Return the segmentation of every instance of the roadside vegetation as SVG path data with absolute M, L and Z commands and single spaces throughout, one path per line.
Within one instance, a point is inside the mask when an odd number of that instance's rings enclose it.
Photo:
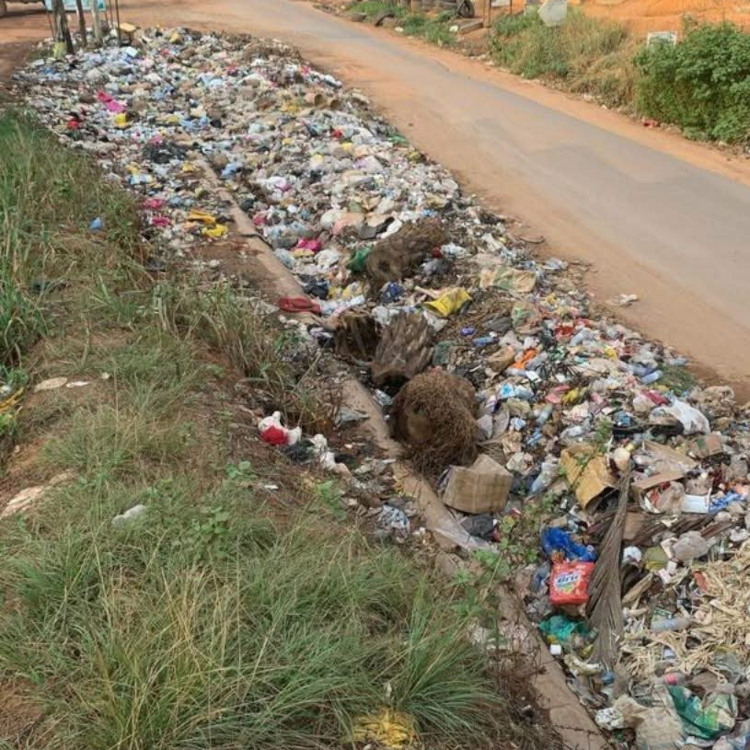
M 502 17 L 496 22 L 490 39 L 491 53 L 496 62 L 514 73 L 530 79 L 539 78 L 577 93 L 591 95 L 611 107 L 632 107 L 635 96 L 636 67 L 633 59 L 640 46 L 621 25 L 591 18 L 577 8 L 570 8 L 566 22 L 563 26 L 555 28 L 545 26 L 536 14 L 507 16 Z
M 373 22 L 386 16 L 395 19 L 396 26 L 406 36 L 416 37 L 437 45 L 450 47 L 456 44 L 456 36 L 450 29 L 456 21 L 456 14 L 450 10 L 444 10 L 432 15 L 410 12 L 402 6 L 385 0 L 363 0 L 353 3 L 349 8 L 349 12 L 354 13 L 364 14 L 368 21 Z
M 686 23 L 682 41 L 675 46 L 661 45 L 641 52 L 636 59 L 638 70 L 637 107 L 645 114 L 663 121 L 678 124 L 689 137 L 736 143 L 750 143 L 750 34 L 743 32 L 731 23 L 711 24 Z
M 607 106 L 618 107 L 667 123 L 678 125 L 688 137 L 738 144 L 750 143 L 750 36 L 731 23 L 701 24 L 686 21 L 677 45 L 657 44 L 647 48 L 618 24 L 587 17 L 582 11 L 572 8 L 563 27 L 547 28 L 536 15 L 504 17 L 495 24 L 491 45 L 493 57 L 504 67 L 527 78 L 540 78 L 574 92 L 589 94 Z
M 555 28 L 546 27 L 536 14 L 503 16 L 495 22 L 488 39 L 489 53 L 497 64 L 524 78 L 539 79 L 553 86 L 592 98 L 601 104 L 679 127 L 688 138 L 715 141 L 744 146 L 750 145 L 750 35 L 731 23 L 697 23 L 686 18 L 677 45 L 659 44 L 646 48 L 643 39 L 633 35 L 620 23 L 589 17 L 579 8 L 570 8 L 565 25 Z M 385 0 L 368 0 L 351 5 L 351 11 L 364 13 L 372 21 L 387 11 L 394 14 L 405 34 L 416 35 L 444 46 L 458 45 L 457 36 L 449 31 L 456 19 L 444 11 L 437 15 L 409 14 L 402 8 Z
M 414 730 L 429 747 L 552 747 L 555 739 L 541 717 L 529 718 L 524 678 L 503 670 L 468 640 L 470 618 L 460 592 L 431 572 L 430 563 L 402 548 L 373 544 L 351 516 L 342 523 L 337 491 L 323 476 L 290 463 L 279 451 L 257 441 L 253 412 L 284 400 L 290 419 L 323 430 L 331 411 L 325 395 L 299 376 L 310 367 L 293 356 L 297 344 L 249 300 L 228 286 L 195 292 L 201 281 L 173 270 L 152 276 L 143 269 L 153 250 L 142 242 L 134 198 L 102 178 L 94 164 L 67 149 L 26 116 L 0 112 L 0 234 L 2 238 L 2 380 L 11 424 L 2 459 L 3 498 L 68 471 L 71 475 L 24 513 L 0 519 L 0 690 L 0 747 L 66 750 L 339 747 L 364 738 L 360 716 L 377 726 L 384 711 L 402 734 Z M 33 384 L 62 376 L 88 385 L 33 393 Z M 113 525 L 113 518 L 140 504 L 143 515 Z M 100 232 L 88 229 L 93 218 L 102 219 Z

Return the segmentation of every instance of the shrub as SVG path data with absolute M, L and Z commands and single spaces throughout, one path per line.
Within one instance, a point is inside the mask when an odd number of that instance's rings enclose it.
M 397 17 L 404 15 L 405 10 L 394 2 L 387 0 L 363 0 L 360 2 L 355 2 L 348 7 L 348 10 L 353 13 L 364 13 L 368 20 L 372 21 L 384 12 L 388 12 L 392 13 Z
M 730 22 L 716 24 L 703 24 L 686 28 L 683 40 L 675 46 L 660 45 L 643 50 L 637 57 L 639 76 L 637 84 L 637 105 L 643 113 L 655 118 L 681 126 L 688 133 L 703 135 L 711 139 L 734 143 L 750 142 L 750 37 Z

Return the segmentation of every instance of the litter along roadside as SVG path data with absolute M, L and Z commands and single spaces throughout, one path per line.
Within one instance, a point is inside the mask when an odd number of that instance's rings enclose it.
M 493 549 L 503 543 L 503 519 L 521 517 L 543 498 L 553 517 L 541 536 L 549 564 L 530 569 L 529 609 L 569 671 L 573 688 L 592 710 L 613 709 L 626 693 L 643 708 L 689 712 L 715 709 L 714 695 L 733 695 L 719 701 L 724 717 L 708 741 L 731 734 L 747 714 L 743 696 L 747 665 L 738 654 L 739 668 L 727 673 L 711 644 L 745 646 L 704 620 L 717 611 L 741 612 L 741 605 L 701 580 L 716 574 L 711 565 L 742 566 L 746 528 L 748 422 L 728 388 L 702 388 L 690 380 L 683 358 L 614 321 L 594 314 L 576 268 L 554 259 L 538 260 L 505 221 L 467 199 L 447 172 L 427 160 L 369 110 L 366 99 L 306 65 L 288 48 L 258 40 L 250 42 L 180 31 L 140 33 L 131 46 L 84 53 L 81 66 L 40 59 L 20 77 L 30 101 L 52 129 L 74 145 L 97 155 L 114 176 L 140 194 L 148 234 L 165 258 L 190 256 L 198 242 L 219 241 L 231 230 L 226 206 L 201 171 L 205 159 L 279 259 L 298 277 L 308 295 L 276 301 L 287 320 L 304 311 L 319 317 L 315 324 L 289 325 L 310 344 L 335 351 L 369 386 L 416 463 L 429 475 L 477 546 Z M 615 628 L 626 685 L 616 666 L 590 657 L 603 634 L 590 628 L 589 584 L 620 577 L 620 588 L 607 588 L 610 604 L 619 597 L 623 629 Z M 668 704 L 647 705 L 651 687 L 662 678 L 684 683 Z M 637 732 L 636 718 L 617 718 L 603 725 L 615 733 Z M 271 423 L 282 437 L 296 426 Z M 694 727 L 681 722 L 680 737 L 689 738 Z

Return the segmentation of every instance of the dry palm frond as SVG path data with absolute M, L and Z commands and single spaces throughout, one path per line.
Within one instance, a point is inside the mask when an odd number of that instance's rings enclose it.
M 431 332 L 426 319 L 419 313 L 405 313 L 396 317 L 384 330 L 371 365 L 372 378 L 376 385 L 381 386 L 386 383 L 400 385 L 417 375 L 427 367 L 432 357 Z
M 588 605 L 589 623 L 599 632 L 594 651 L 594 660 L 602 663 L 608 668 L 612 668 L 616 659 L 619 641 L 624 631 L 620 569 L 621 550 L 630 484 L 630 471 L 622 477 L 617 509 L 600 548 L 600 554 L 592 575 L 589 587 L 590 600 Z

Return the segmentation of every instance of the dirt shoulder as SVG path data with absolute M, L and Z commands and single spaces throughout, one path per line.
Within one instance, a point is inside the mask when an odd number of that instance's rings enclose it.
M 9 77 L 13 70 L 23 65 L 34 43 L 50 35 L 49 24 L 44 13 L 37 7 L 14 4 L 9 6 L 8 15 L 0 20 L 0 81 Z

